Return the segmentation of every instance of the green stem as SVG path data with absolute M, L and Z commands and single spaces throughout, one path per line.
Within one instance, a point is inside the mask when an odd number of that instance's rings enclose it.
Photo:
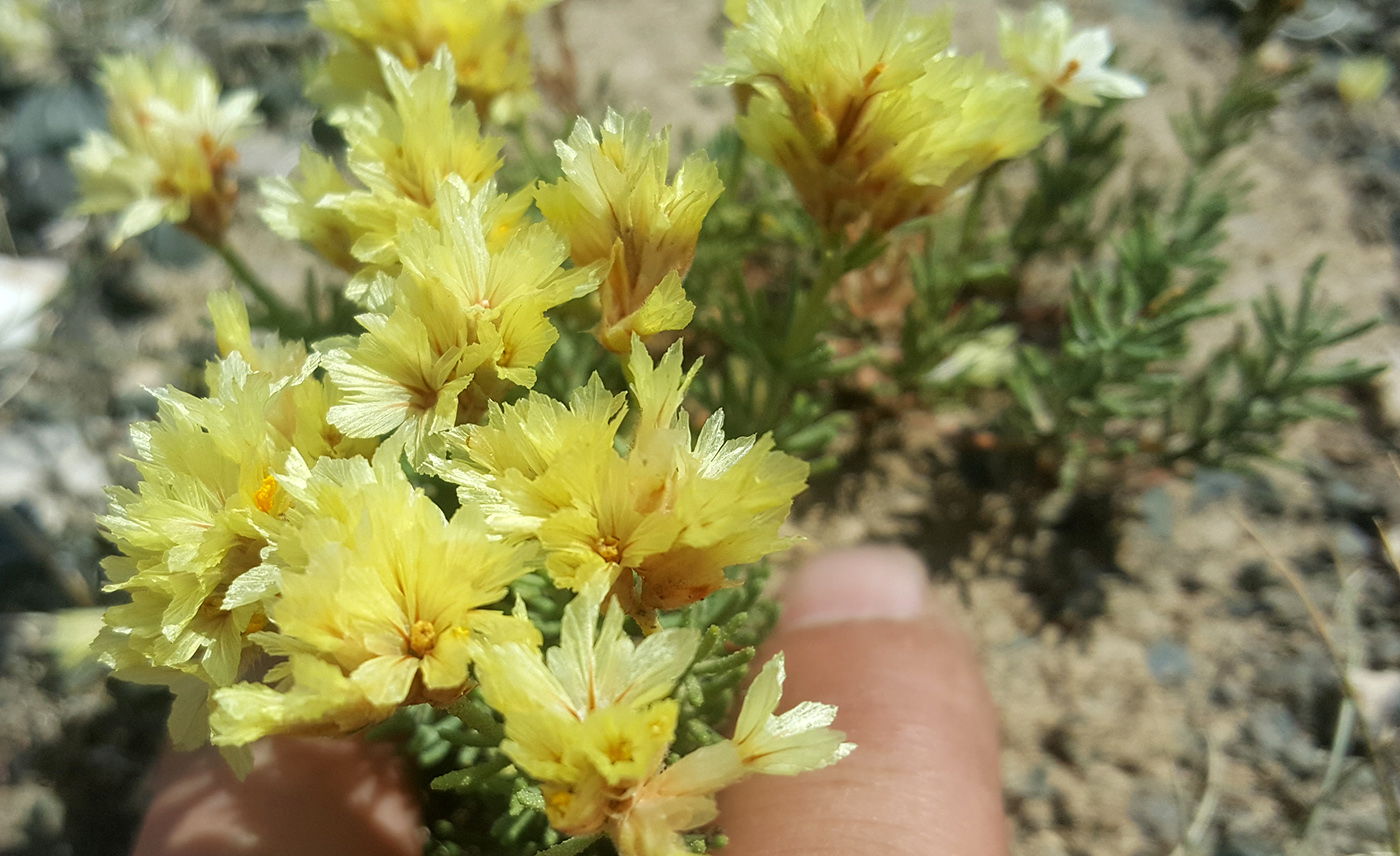
M 806 294 L 799 313 L 789 326 L 782 351 L 783 363 L 792 362 L 815 346 L 817 338 L 828 325 L 830 315 L 829 298 L 831 290 L 847 271 L 843 249 L 838 239 L 830 239 L 824 242 L 818 274 L 811 287 Z
M 847 271 L 845 252 L 839 237 L 827 236 L 822 245 L 819 270 L 811 285 L 792 305 L 781 347 L 768 353 L 764 391 L 765 397 L 758 409 L 757 432 L 776 431 L 785 411 L 791 406 L 793 395 L 818 377 L 800 377 L 798 365 L 807 359 L 818 344 L 819 336 L 830 326 L 831 316 L 829 301 L 831 290 Z M 820 376 L 830 375 L 829 370 L 820 372 Z
M 958 245 L 958 258 L 962 257 L 971 249 L 975 242 L 982 223 L 982 213 L 989 190 L 1000 170 L 1003 162 L 998 162 L 982 172 L 977 179 L 970 199 L 965 209 Z
M 536 179 L 545 180 L 558 173 L 549 168 L 544 158 L 531 140 L 529 127 L 522 121 L 511 125 L 509 129 L 515 137 L 523 159 Z
M 225 242 L 211 245 L 224 261 L 230 272 L 263 306 L 271 326 L 284 336 L 291 338 L 300 338 L 305 331 L 306 325 L 300 314 L 287 305 L 251 268 L 237 251 Z
M 503 726 L 485 709 L 470 698 L 462 698 L 446 708 L 447 712 L 457 718 L 465 725 L 479 734 L 491 745 L 498 745 L 505 737 Z

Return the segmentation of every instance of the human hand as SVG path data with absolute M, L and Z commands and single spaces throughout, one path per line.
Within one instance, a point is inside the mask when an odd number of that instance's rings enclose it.
M 886 548 L 864 548 L 819 556 L 794 576 L 781 594 L 785 615 L 757 661 L 784 650 L 788 676 L 784 694 L 789 699 L 817 699 L 840 707 L 837 724 L 859 748 L 840 764 L 798 777 L 756 777 L 721 792 L 721 822 L 731 841 L 723 856 L 926 856 L 994 856 L 1008 850 L 998 771 L 996 715 L 968 641 L 932 599 L 921 563 L 909 552 Z M 273 739 L 257 747 L 255 770 L 240 784 L 213 751 L 169 758 L 157 774 L 155 795 L 133 856 L 233 856 L 278 854 L 356 856 L 412 856 L 421 852 L 420 819 L 404 774 L 390 746 L 349 741 Z

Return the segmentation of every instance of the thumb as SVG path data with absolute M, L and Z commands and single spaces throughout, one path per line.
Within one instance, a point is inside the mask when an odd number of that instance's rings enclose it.
M 795 575 L 782 594 L 786 612 L 758 661 L 784 650 L 788 677 L 784 692 L 785 707 L 809 699 L 839 706 L 836 724 L 858 748 L 835 766 L 795 777 L 757 776 L 721 793 L 721 818 L 730 843 L 725 856 L 927 856 L 992 856 L 1008 850 L 999 776 L 996 715 L 968 640 L 932 602 L 923 565 L 911 552 L 888 548 L 864 548 L 820 556 Z

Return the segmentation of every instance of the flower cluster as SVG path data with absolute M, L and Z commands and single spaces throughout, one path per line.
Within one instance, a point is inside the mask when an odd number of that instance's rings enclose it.
M 793 729 L 763 726 L 777 701 L 773 674 L 760 677 L 729 751 L 709 747 L 663 770 L 662 762 L 675 735 L 678 707 L 669 697 L 695 657 L 698 630 L 659 630 L 655 613 L 693 603 L 726 584 L 725 567 L 750 562 L 788 543 L 777 531 L 805 479 L 806 465 L 773 450 L 770 438 L 725 441 L 719 413 L 693 439 L 681 404 L 695 371 L 683 372 L 678 346 L 656 365 L 638 341 L 628 361 L 637 418 L 625 455 L 614 450 L 626 405 L 594 379 L 566 407 L 536 393 L 510 406 L 492 402 L 486 425 L 463 424 L 447 432 L 451 454 L 431 459 L 432 470 L 462 483 L 462 503 L 449 517 L 428 497 L 403 463 L 414 434 L 384 427 L 359 439 L 337 427 L 337 414 L 361 412 L 345 377 L 351 355 L 274 342 L 255 347 L 242 301 L 227 292 L 210 299 L 221 355 L 207 370 L 208 396 L 162 391 L 158 419 L 132 429 L 143 479 L 137 492 L 115 487 L 103 526 L 122 554 L 105 562 L 112 589 L 128 592 L 131 602 L 108 610 L 98 649 L 121 678 L 168 684 L 178 693 L 170 727 L 180 747 L 214 742 L 240 770 L 248 763 L 245 745 L 270 734 L 339 735 L 381 721 L 406 704 L 452 705 L 481 682 L 485 699 L 507 717 L 505 752 L 546 789 L 551 821 L 564 834 L 587 835 L 606 828 L 628 854 L 672 854 L 675 835 L 713 819 L 713 791 L 752 772 L 794 772 L 831 763 L 850 749 L 828 725 L 835 710 L 801 720 L 813 734 L 796 741 Z M 540 660 L 541 634 L 520 602 L 504 609 L 510 584 L 538 571 L 579 594 L 567 607 L 563 636 L 547 671 Z M 628 612 L 652 635 L 635 649 L 620 628 Z M 595 646 L 592 631 L 605 596 L 617 601 Z M 602 693 L 578 695 L 580 673 L 565 664 L 581 664 Z M 786 751 L 774 735 L 793 741 L 793 762 L 780 769 L 771 762 Z M 459 279 L 436 282 L 444 291 L 472 285 L 459 267 Z M 562 747 L 573 747 L 550 768 L 538 759 Z M 510 242 L 498 257 L 510 265 Z
M 475 196 L 458 177 L 452 176 L 438 189 L 441 227 L 419 218 L 397 240 L 403 271 L 397 278 L 380 277 L 387 294 L 380 310 L 358 316 L 366 331 L 351 344 L 329 350 L 323 360 L 330 377 L 346 394 L 346 400 L 331 411 L 331 422 L 351 437 L 372 437 L 392 431 L 404 435 L 410 459 L 421 461 L 444 431 L 484 414 L 487 402 L 500 399 L 514 385 L 529 387 L 535 382 L 535 367 L 559 336 L 544 312 L 596 288 L 599 267 L 561 269 L 568 247 L 546 223 L 521 224 L 493 242 L 500 209 L 510 203 L 488 183 Z
M 664 130 L 656 141 L 648 140 L 649 118 L 644 112 L 623 117 L 609 109 L 598 140 L 586 119 L 579 118 L 569 140 L 556 143 L 565 177 L 553 185 L 542 185 L 535 194 L 539 210 L 570 240 L 572 260 L 581 266 L 605 260 L 609 270 L 599 292 L 602 314 L 597 337 L 610 351 L 625 353 L 634 334 L 646 339 L 662 331 L 683 329 L 690 321 L 695 307 L 686 298 L 681 284 L 693 258 L 703 218 L 723 190 L 715 165 L 702 153 L 690 154 L 668 186 L 669 132 Z
M 743 701 L 732 738 L 722 740 L 690 687 L 731 630 L 705 626 L 708 607 L 673 614 L 739 583 L 742 568 L 790 545 L 783 528 L 809 466 L 777 448 L 771 435 L 726 438 L 722 409 L 695 423 L 684 404 L 701 362 L 686 365 L 680 341 L 661 354 L 658 333 L 683 334 L 697 311 L 684 290 L 705 217 L 724 189 L 714 162 L 695 152 L 671 173 L 669 128 L 653 136 L 647 114 L 607 112 L 598 127 L 581 117 L 557 147 L 561 177 L 512 187 L 500 171 L 507 140 L 482 128 L 516 115 L 533 97 L 525 18 L 553 0 L 319 0 L 309 14 L 331 37 L 332 53 L 310 87 L 346 140 L 344 164 L 306 148 L 297 177 L 263 182 L 263 219 L 276 233 L 309 246 L 345 273 L 359 332 L 325 328 L 308 342 L 255 341 L 244 303 L 229 292 L 209 301 L 220 356 L 207 367 L 205 396 L 162 390 L 156 420 L 133 426 L 140 486 L 115 490 L 102 524 L 120 554 L 105 563 L 111 586 L 131 599 L 108 611 L 98 647 L 120 677 L 170 685 L 178 695 L 170 726 L 181 747 L 213 742 L 241 769 L 251 743 L 271 734 L 340 735 L 383 721 L 408 705 L 431 705 L 468 723 L 470 709 L 491 708 L 475 745 L 516 793 L 530 788 L 553 829 L 566 836 L 608 835 L 623 856 L 675 856 L 688 850 L 683 836 L 715 820 L 717 791 L 753 773 L 789 775 L 830 765 L 851 752 L 829 706 L 808 702 L 776 717 L 784 675 L 781 654 L 762 667 Z M 1133 87 L 1102 67 L 1109 51 L 1097 30 L 1073 39 L 1052 6 L 1035 12 L 1025 32 L 1004 23 L 1004 52 L 1023 78 L 951 52 L 948 16 L 916 17 L 892 2 L 868 19 L 859 0 L 729 1 L 728 63 L 709 77 L 734 88 L 747 145 L 787 171 L 814 221 L 835 243 L 938 210 L 951 193 L 999 161 L 1029 152 L 1048 133 L 1043 111 L 1053 98 L 1127 97 Z M 209 70 L 163 53 L 152 62 L 111 58 L 103 64 L 112 134 L 92 136 L 74 156 L 89 212 L 123 210 L 115 242 L 168 219 L 230 254 L 222 242 L 236 199 L 232 143 L 253 125 L 251 93 L 221 97 Z M 628 389 L 606 386 L 607 368 L 556 400 L 535 388 L 563 305 L 596 294 L 598 358 L 618 361 Z M 751 649 L 726 658 L 720 702 L 729 701 Z M 704 732 L 714 739 L 686 754 L 677 736 Z M 582 306 L 571 314 L 580 331 L 593 319 Z M 240 278 L 273 307 L 245 270 Z
M 308 9 L 312 21 L 332 37 L 332 52 L 308 88 L 308 95 L 325 106 L 357 105 L 365 92 L 384 92 L 389 83 L 375 54 L 385 51 L 411 70 L 430 62 L 444 46 L 457 58 L 454 67 L 454 99 L 472 104 L 482 119 L 505 122 L 522 116 L 536 101 L 530 43 L 526 29 L 527 17 L 559 0 L 319 0 Z
M 164 222 L 173 223 L 212 245 L 220 245 L 233 213 L 239 189 L 229 169 L 239 159 L 234 144 L 256 126 L 256 94 L 243 90 L 223 97 L 211 70 L 201 61 L 184 58 L 167 49 L 148 62 L 133 56 L 103 58 L 99 83 L 107 97 L 110 133 L 91 131 L 82 145 L 71 153 L 71 161 L 82 191 L 79 213 L 121 213 L 109 239 L 113 247 Z
M 728 0 L 725 10 L 735 25 L 725 39 L 726 64 L 705 73 L 701 82 L 732 86 L 739 108 L 738 131 L 751 149 L 787 172 L 807 210 L 828 233 L 854 226 L 881 233 L 909 219 L 937 211 L 953 192 L 997 163 L 1024 155 L 1040 144 L 1050 130 L 1040 116 L 1064 99 L 1097 104 L 1099 97 L 1126 98 L 1144 94 L 1140 80 L 1103 67 L 1113 49 L 1105 30 L 1095 29 L 1070 37 L 1070 21 L 1062 7 L 1049 2 L 1037 8 L 1019 30 L 1009 18 L 1002 18 L 1002 49 L 1012 72 L 989 70 L 978 56 L 962 56 L 950 47 L 950 15 L 912 16 L 901 2 L 884 3 L 869 20 L 859 0 Z
M 1011 68 L 1038 89 L 1047 112 L 1055 110 L 1064 100 L 1080 104 L 1099 105 L 1103 98 L 1122 99 L 1142 97 L 1146 92 L 1146 86 L 1138 77 L 1105 67 L 1113 52 L 1113 45 L 1107 28 L 1099 27 L 1072 34 L 1070 17 L 1065 7 L 1056 2 L 1042 2 L 1029 13 L 1019 27 L 1009 15 L 1002 13 L 1000 17 L 1000 46 L 1003 57 Z
M 394 443 L 382 446 L 371 463 L 361 457 L 345 460 L 322 458 L 311 467 L 294 451 L 273 480 L 288 499 L 266 557 L 267 578 L 279 580 L 280 595 L 269 605 L 268 623 L 277 630 L 253 633 L 249 638 L 269 654 L 287 658 L 268 672 L 263 682 L 244 682 L 215 691 L 212 724 L 215 744 L 238 746 L 272 733 L 338 734 L 382 720 L 400 705 L 414 703 L 451 704 L 472 687 L 469 667 L 473 645 L 518 641 L 539 643 L 539 633 L 527 618 L 485 608 L 505 597 L 509 583 L 530 571 L 528 548 L 510 547 L 492 538 L 476 509 L 464 507 L 447 520 L 437 506 L 405 478 Z M 286 692 L 269 686 L 290 678 Z
M 898 3 L 886 3 L 868 20 L 860 0 L 752 0 L 742 12 L 730 3 L 736 26 L 726 35 L 726 64 L 708 72 L 702 81 L 733 86 L 741 112 L 736 125 L 749 148 L 787 172 L 808 212 L 829 232 L 856 225 L 883 232 L 906 220 L 937 210 L 953 191 L 996 162 L 1024 154 L 1039 144 L 1049 130 L 1040 120 L 1038 93 L 1017 76 L 985 69 L 981 58 L 960 56 L 950 50 L 949 15 L 915 16 Z
M 684 373 L 679 343 L 656 365 L 636 339 L 627 366 L 636 403 L 634 428 L 620 453 L 618 431 L 627 411 L 621 396 L 611 396 L 596 377 L 575 393 L 568 407 L 537 393 L 511 405 L 493 406 L 485 425 L 463 425 L 448 439 L 450 454 L 435 466 L 440 476 L 459 484 L 462 503 L 484 506 L 493 525 L 513 539 L 539 543 L 550 578 L 560 587 L 578 592 L 601 580 L 645 630 L 654 630 L 656 611 L 680 608 L 728 585 L 724 568 L 756 561 L 790 543 L 778 532 L 807 476 L 807 465 L 774 449 L 771 438 L 724 440 L 722 412 L 717 412 L 694 438 L 681 403 L 699 365 Z
M 158 419 L 131 428 L 142 481 L 137 491 L 111 488 L 111 511 L 99 521 L 122 554 L 103 562 L 112 589 L 126 591 L 131 602 L 108 609 L 99 647 L 120 677 L 168 684 L 178 693 L 170 728 L 178 746 L 206 743 L 209 690 L 232 685 L 258 657 L 251 635 L 268 625 L 270 605 L 278 590 L 278 575 L 265 563 L 271 542 L 290 501 L 276 473 L 289 453 L 330 460 L 371 453 L 376 443 L 347 439 L 327 423 L 325 416 L 340 394 L 314 375 L 317 360 L 298 345 L 253 346 L 245 309 L 236 296 L 221 293 L 210 300 L 223 358 L 209 365 L 205 378 L 209 394 L 201 398 L 171 389 L 158 393 Z
M 386 286 L 374 290 L 377 277 L 398 272 L 398 235 L 418 220 L 438 226 L 438 187 L 454 176 L 473 192 L 483 188 L 501 166 L 502 138 L 483 134 L 474 109 L 454 104 L 455 84 L 452 54 L 441 48 L 428 64 L 414 71 L 384 51 L 377 56 L 388 98 L 369 93 L 357 107 L 340 110 L 334 119 L 347 140 L 347 165 L 356 185 L 339 173 L 331 159 L 307 149 L 302 152 L 300 181 L 276 178 L 262 182 L 264 220 L 283 237 L 303 242 L 345 271 L 356 274 L 347 287 L 347 296 L 378 309 L 390 289 Z M 531 203 L 527 193 L 501 199 L 491 207 L 491 235 L 506 236 Z
M 554 828 L 576 837 L 607 831 L 622 856 L 671 856 L 688 852 L 679 834 L 711 822 L 718 816 L 714 793 L 754 773 L 786 775 L 826 767 L 854 749 L 831 724 L 836 712 L 834 707 L 807 702 L 778 717 L 773 715 L 781 696 L 783 662 L 780 654 L 767 664 L 751 686 L 740 712 L 734 738 L 705 746 L 669 765 L 664 762 L 677 730 L 678 703 L 670 696 L 695 657 L 700 635 L 696 629 L 664 629 L 636 644 L 623 633 L 621 608 L 606 609 L 601 629 L 596 625 L 607 582 L 594 579 L 565 609 L 560 645 L 544 655 L 527 643 L 514 642 L 482 649 L 476 659 L 483 697 L 505 717 L 504 751 L 511 760 L 541 784 L 547 815 Z

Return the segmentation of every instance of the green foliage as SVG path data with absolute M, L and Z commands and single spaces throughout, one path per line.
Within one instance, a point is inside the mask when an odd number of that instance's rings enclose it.
M 1138 421 L 1156 416 L 1182 380 L 1172 363 L 1186 356 L 1189 345 L 1188 333 L 1191 323 L 1229 310 L 1209 299 L 1226 268 L 1211 252 L 1224 237 L 1219 226 L 1229 208 L 1222 193 L 1200 193 L 1193 179 L 1187 177 L 1175 203 L 1165 214 L 1154 214 L 1155 194 L 1142 190 L 1129 206 L 1136 212 L 1132 227 L 1115 245 L 1115 262 L 1107 268 L 1075 271 L 1060 340 L 1053 350 L 1026 343 L 1019 350 L 1010 386 L 1018 406 L 1004 414 L 1004 422 L 1013 434 L 1038 437 L 1066 448 L 1085 448 L 1093 438 L 1097 452 L 1117 456 L 1137 450 Z
M 1057 116 L 1058 134 L 1042 148 L 1028 157 L 1035 174 L 1035 184 L 1010 227 L 1007 240 L 1014 258 L 1021 263 L 1040 253 L 1072 252 L 1085 257 L 1092 253 L 1103 230 L 1096 227 L 1098 196 L 1105 183 L 1121 165 L 1126 127 L 1119 117 L 1118 102 L 1110 101 L 1097 108 L 1069 105 Z
M 1298 297 L 1290 311 L 1274 288 L 1253 303 L 1254 336 L 1250 336 L 1241 324 L 1231 342 L 1215 351 L 1201 369 L 1183 379 L 1162 416 L 1164 434 L 1170 441 L 1165 453 L 1171 458 L 1186 458 L 1212 464 L 1272 454 L 1285 427 L 1311 418 L 1354 419 L 1354 410 L 1326 395 L 1328 391 L 1364 383 L 1381 372 L 1381 366 L 1366 366 L 1353 359 L 1331 367 L 1319 367 L 1317 357 L 1328 348 L 1351 340 L 1375 326 L 1376 320 L 1348 323 L 1341 308 L 1319 303 L 1315 288 L 1325 260 L 1318 258 L 1303 277 Z
M 729 432 L 741 435 L 772 432 L 778 447 L 803 457 L 818 457 L 842 429 L 846 419 L 835 410 L 830 381 L 849 372 L 850 364 L 837 360 L 824 336 L 834 320 L 829 295 L 842 274 L 870 263 L 881 251 L 873 240 L 846 247 L 824 237 L 792 198 L 777 170 L 750 157 L 736 133 L 727 129 L 710 146 L 711 155 L 719 165 L 726 191 L 707 217 L 686 291 L 698 306 L 692 328 L 698 350 L 707 357 L 707 369 L 694 393 L 709 410 L 724 409 Z
M 1077 471 L 1078 458 L 1096 455 L 1110 457 L 1149 452 L 1164 461 L 1187 459 L 1218 466 L 1273 454 L 1284 427 L 1310 417 L 1348 418 L 1352 412 L 1321 393 L 1368 379 L 1380 370 L 1351 361 L 1331 369 L 1315 368 L 1324 351 L 1365 333 L 1374 323 L 1345 324 L 1338 309 L 1319 310 L 1314 296 L 1322 261 L 1309 268 L 1291 314 L 1275 291 L 1254 305 L 1254 336 L 1239 328 L 1232 342 L 1212 353 L 1202 368 L 1190 374 L 1180 369 L 1189 349 L 1189 331 L 1194 322 L 1231 310 L 1211 297 L 1230 266 L 1217 252 L 1225 237 L 1224 220 L 1241 206 L 1249 187 L 1233 172 L 1218 168 L 1224 155 L 1248 140 L 1278 104 L 1280 89 L 1296 75 L 1269 75 L 1247 57 L 1219 99 L 1210 107 L 1194 92 L 1189 112 L 1173 123 L 1189 166 L 1171 198 L 1161 188 L 1138 182 L 1117 209 L 1131 224 L 1114 245 L 1114 260 L 1106 267 L 1076 270 L 1058 349 L 1022 346 L 1010 384 L 1019 408 L 1006 414 L 1008 424 L 1021 435 L 1033 434 L 1059 448 L 1068 474 Z
M 1070 478 L 1086 458 L 1150 454 L 1165 462 L 1182 458 L 1220 465 L 1271 454 L 1285 425 L 1309 416 L 1345 417 L 1349 412 L 1326 397 L 1326 390 L 1367 379 L 1377 370 L 1354 364 L 1319 370 L 1325 350 L 1363 333 L 1370 324 L 1346 324 L 1332 315 L 1311 318 L 1316 272 L 1309 274 L 1297 307 L 1287 311 L 1275 295 L 1256 307 L 1253 335 L 1240 334 L 1198 371 L 1185 370 L 1194 325 L 1232 309 L 1213 296 L 1229 267 L 1219 251 L 1227 218 L 1241 208 L 1249 187 L 1223 160 L 1266 122 L 1286 85 L 1300 73 L 1270 74 L 1248 57 L 1214 101 L 1194 92 L 1189 111 L 1173 123 L 1187 161 L 1180 175 L 1163 183 L 1134 179 L 1118 200 L 1105 200 L 1105 191 L 1122 171 L 1126 128 L 1114 101 L 1097 107 L 1070 105 L 1053 116 L 1060 132 L 1028 159 L 1032 185 L 1017 200 L 999 188 L 1004 172 L 997 167 L 981 175 L 963 207 L 907 225 L 889 243 L 868 236 L 851 246 L 819 233 L 774 168 L 754 161 L 733 132 L 722 133 L 711 146 L 728 189 L 707 220 L 687 290 L 700 307 L 691 334 L 710 365 L 696 394 L 708 409 L 725 409 L 729 427 L 737 434 L 772 432 L 781 448 L 817 458 L 848 423 L 837 409 L 848 372 L 865 363 L 883 370 L 888 388 L 935 400 L 964 396 L 973 389 L 1005 389 L 1005 405 L 987 417 L 1008 438 L 1049 449 Z M 884 342 L 872 323 L 837 313 L 830 294 L 842 274 L 865 266 L 892 246 L 907 266 L 910 297 L 895 342 Z M 1027 314 L 1025 272 L 1038 260 L 1070 266 L 1064 302 Z M 844 337 L 849 358 L 837 359 L 831 336 Z M 1002 215 L 985 217 L 992 202 Z
M 532 390 L 567 403 L 575 390 L 583 386 L 594 373 L 598 374 L 607 388 L 616 391 L 626 390 L 626 384 L 619 360 L 601 345 L 591 331 L 597 323 L 596 313 L 590 313 L 581 300 L 560 307 L 551 320 L 561 336 L 537 368 L 537 381 Z M 523 388 L 515 392 L 516 397 L 523 397 L 528 393 Z
M 762 597 L 772 571 L 765 562 L 747 567 L 739 584 L 711 595 L 681 611 L 673 620 L 676 625 L 701 629 L 704 634 L 694 662 L 679 684 L 677 693 L 681 706 L 676 739 L 671 751 L 678 756 L 718 741 L 724 736 L 718 732 L 732 710 L 739 686 L 746 678 L 757 647 L 773 629 L 778 615 L 777 603 Z
M 947 368 L 949 359 L 958 348 L 973 341 L 1003 316 L 1002 307 L 980 295 L 1003 287 L 1010 273 L 1006 265 L 963 254 L 951 240 L 949 221 L 935 219 L 925 222 L 922 253 L 910 257 L 910 275 L 914 294 L 901 326 L 899 358 L 888 370 L 901 389 L 939 389 L 946 394 L 971 369 L 961 370 L 950 376 L 942 374 Z
M 1173 125 L 1184 151 L 1195 169 L 1206 169 L 1215 164 L 1224 154 L 1248 141 L 1256 131 L 1266 123 L 1271 113 L 1278 105 L 1282 88 L 1306 72 L 1306 66 L 1301 64 L 1287 73 L 1277 74 L 1262 69 L 1253 57 L 1243 58 L 1229 85 L 1213 105 L 1207 106 L 1201 92 L 1191 91 L 1188 113 L 1175 119 Z

